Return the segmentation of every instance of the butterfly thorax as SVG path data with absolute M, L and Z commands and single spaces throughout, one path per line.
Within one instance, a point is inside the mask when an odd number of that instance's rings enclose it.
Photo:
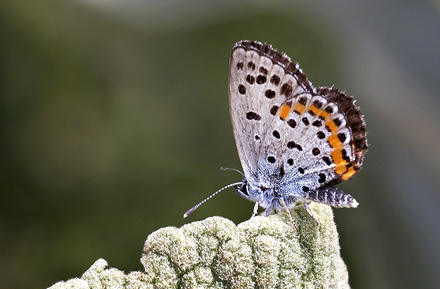
M 242 184 L 235 187 L 236 192 L 242 197 L 254 202 L 257 202 L 261 208 L 278 210 L 283 208 L 282 202 L 289 207 L 294 206 L 296 202 L 302 199 L 299 195 L 297 196 L 290 191 L 289 192 L 285 191 L 285 186 L 278 182 L 274 182 L 269 184 L 265 184 L 253 185 L 249 183 L 247 179 L 243 179 Z

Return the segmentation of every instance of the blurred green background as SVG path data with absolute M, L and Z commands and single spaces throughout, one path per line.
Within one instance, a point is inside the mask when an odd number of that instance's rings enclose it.
M 184 221 L 181 214 L 222 186 L 241 179 L 237 173 L 219 171 L 220 166 L 240 168 L 229 117 L 227 87 L 229 54 L 234 43 L 242 39 L 258 40 L 269 43 L 298 62 L 316 86 L 335 86 L 355 96 L 365 115 L 371 146 L 359 176 L 341 186 L 361 203 L 356 210 L 335 210 L 341 241 L 342 253 L 350 271 L 350 282 L 353 288 L 440 288 L 440 193 L 440 128 L 440 99 L 438 91 L 440 60 L 440 6 L 438 1 L 358 1 L 205 1 L 153 0 L 105 1 L 9 0 L 0 2 L 0 251 L 0 280 L 2 288 L 45 288 L 58 281 L 78 277 L 99 258 L 105 258 L 111 266 L 125 271 L 142 270 L 140 259 L 143 243 L 150 232 L 165 226 L 176 226 L 215 215 L 225 216 L 238 223 L 250 217 L 254 205 L 238 197 L 231 189 L 217 196 Z

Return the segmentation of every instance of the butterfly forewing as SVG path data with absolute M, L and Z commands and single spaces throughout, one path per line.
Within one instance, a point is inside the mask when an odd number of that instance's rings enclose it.
M 262 152 L 262 148 L 267 148 L 266 140 L 267 141 L 266 135 L 278 110 L 289 95 L 304 91 L 303 87 L 299 86 L 294 74 L 286 74 L 284 65 L 273 61 L 273 59 L 265 55 L 255 47 L 249 45 L 249 42 L 241 42 L 236 44 L 231 54 L 230 63 L 229 89 L 230 105 L 230 109 L 235 139 L 243 169 L 247 179 L 250 182 L 257 183 L 258 179 L 266 175 L 258 172 L 266 169 L 260 166 L 260 158 L 268 159 L 268 152 Z

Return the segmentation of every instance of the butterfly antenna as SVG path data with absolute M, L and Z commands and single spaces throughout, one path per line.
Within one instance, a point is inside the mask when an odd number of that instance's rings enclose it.
M 242 175 L 244 178 L 245 176 L 242 172 L 237 169 L 233 168 L 230 168 L 220 167 L 221 170 L 226 171 L 235 171 Z
M 242 184 L 242 182 L 237 182 L 228 185 L 222 188 L 215 192 L 211 195 L 186 212 L 183 216 L 183 218 L 185 218 L 203 204 L 210 199 L 220 192 L 230 187 L 231 187 Z

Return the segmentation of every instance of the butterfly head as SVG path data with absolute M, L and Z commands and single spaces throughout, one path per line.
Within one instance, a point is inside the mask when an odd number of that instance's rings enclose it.
M 245 179 L 243 179 L 241 183 L 235 186 L 234 187 L 235 191 L 242 197 L 248 199 L 249 199 L 248 184 L 247 180 Z
M 254 186 L 249 183 L 247 179 L 243 179 L 241 183 L 235 186 L 234 187 L 235 191 L 242 197 L 251 201 L 258 203 L 261 207 L 266 208 L 273 208 L 280 207 L 280 200 L 281 196 L 279 191 L 275 187 L 271 186 Z

